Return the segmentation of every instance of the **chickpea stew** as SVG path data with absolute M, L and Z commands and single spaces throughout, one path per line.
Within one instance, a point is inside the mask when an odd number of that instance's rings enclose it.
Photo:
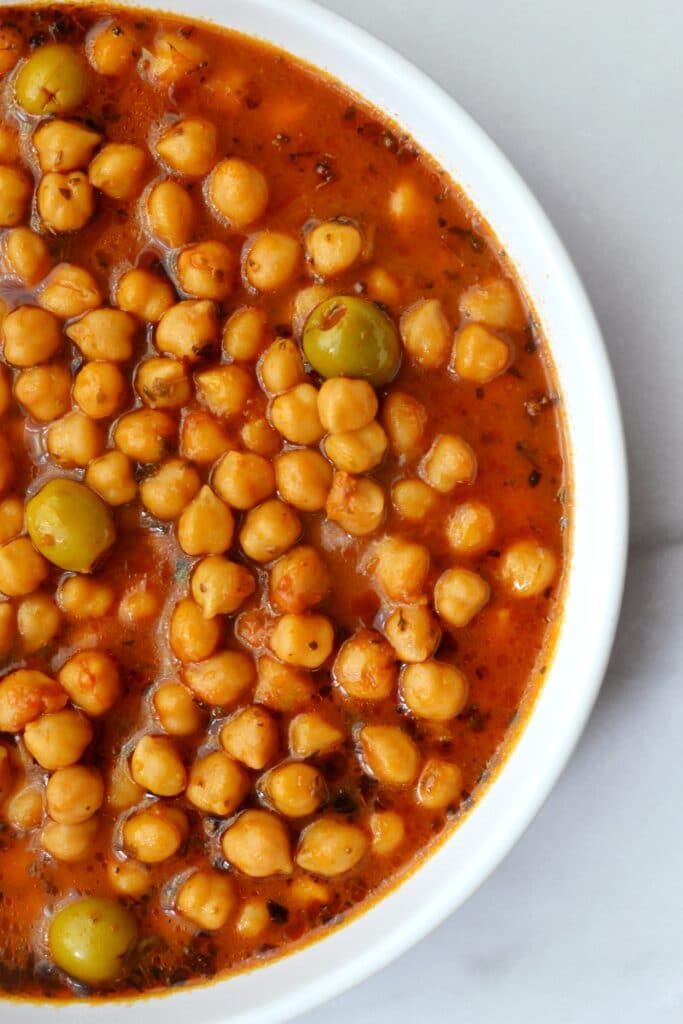
M 1 9 L 0 22 L 0 991 L 35 998 L 158 990 L 230 972 L 292 948 L 366 906 L 419 861 L 465 812 L 498 762 L 545 672 L 559 615 L 569 509 L 561 417 L 547 351 L 504 253 L 453 183 L 409 138 L 333 80 L 266 45 L 220 29 L 130 9 L 61 5 Z

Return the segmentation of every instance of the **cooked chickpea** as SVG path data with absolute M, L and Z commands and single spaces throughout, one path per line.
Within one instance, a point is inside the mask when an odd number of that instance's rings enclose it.
M 122 597 L 118 607 L 118 618 L 122 624 L 133 626 L 139 623 L 148 621 L 156 617 L 159 613 L 161 604 L 159 596 L 155 589 L 144 583 L 128 592 Z
M 226 453 L 215 468 L 212 479 L 213 485 L 220 496 L 232 507 L 245 511 L 254 507 L 275 492 L 275 474 L 271 462 L 257 454 L 240 452 L 234 450 Z
M 369 846 L 369 840 L 364 831 L 358 827 L 325 815 L 308 826 L 301 834 L 296 855 L 296 863 L 305 870 L 326 877 L 332 877 L 345 873 L 357 865 L 366 853 Z
M 238 934 L 242 937 L 248 939 L 255 939 L 267 928 L 271 920 L 267 904 L 264 899 L 253 898 L 244 902 L 237 919 L 235 927 Z
M 387 856 L 399 847 L 405 837 L 405 826 L 403 820 L 399 814 L 393 811 L 377 811 L 370 815 L 369 823 L 372 834 L 372 852 L 381 856 Z
M 280 232 L 267 230 L 257 235 L 246 245 L 243 261 L 243 270 L 246 284 L 261 292 L 270 292 L 278 290 L 290 282 L 299 270 L 301 258 L 301 250 L 298 240 Z
M 89 462 L 101 454 L 105 443 L 104 434 L 100 424 L 90 417 L 79 411 L 73 411 L 54 421 L 48 430 L 46 441 L 48 451 L 55 462 L 66 468 L 87 466 Z
M 402 699 L 413 714 L 420 718 L 441 722 L 451 720 L 463 711 L 466 704 L 468 693 L 468 685 L 464 674 L 454 666 L 445 662 L 433 660 L 426 660 L 419 664 L 407 664 L 402 672 L 400 682 L 400 691 Z
M 426 369 L 438 369 L 447 359 L 450 346 L 450 330 L 441 302 L 436 299 L 421 299 L 402 314 L 400 328 L 404 346 L 411 360 Z
M 224 327 L 222 341 L 223 350 L 227 356 L 235 360 L 251 362 L 257 360 L 262 351 L 266 330 L 267 321 L 264 311 L 257 307 L 246 306 L 235 311 L 229 318 Z
M 495 531 L 495 522 L 489 507 L 480 502 L 474 501 L 468 501 L 456 506 L 449 517 L 446 527 L 446 534 L 450 547 L 458 555 L 472 555 L 480 553 L 491 544 Z
M 93 35 L 89 39 L 87 45 L 87 55 L 91 65 L 98 74 L 115 77 L 123 74 L 130 69 L 139 56 L 138 40 L 135 34 L 123 23 L 116 21 L 109 21 Z
M 269 587 L 270 602 L 281 611 L 297 614 L 304 612 L 320 604 L 330 589 L 331 578 L 322 556 L 316 547 L 306 545 L 300 545 L 283 555 L 273 566 L 270 572 Z
M 40 423 L 47 423 L 64 415 L 70 407 L 71 386 L 72 380 L 68 368 L 60 364 L 44 364 L 22 370 L 16 378 L 14 392 L 16 398 L 31 416 Z
M 203 559 L 197 566 L 192 574 L 191 587 L 192 595 L 201 608 L 205 616 L 210 618 L 216 615 L 233 615 L 240 607 L 255 591 L 256 583 L 250 571 L 245 567 L 217 555 Z
M 158 687 L 153 696 L 152 701 L 155 712 L 160 723 L 166 732 L 174 736 L 187 736 L 192 735 L 198 731 L 202 724 L 202 715 L 191 694 L 186 687 L 179 683 L 169 682 Z
M 121 896 L 131 899 L 140 899 L 150 890 L 152 883 L 152 879 L 149 869 L 144 865 L 132 860 L 116 860 L 112 858 L 107 861 L 107 877 L 110 885 Z
M 187 118 L 176 123 L 166 130 L 156 143 L 157 152 L 164 162 L 173 170 L 185 176 L 192 177 L 202 176 L 210 171 L 215 163 L 217 144 L 217 134 L 215 126 L 210 122 L 201 118 Z
M 450 493 L 457 485 L 473 483 L 477 472 L 477 461 L 475 453 L 467 442 L 461 436 L 449 434 L 439 434 L 420 463 L 420 472 L 426 482 L 440 493 Z
M 123 403 L 126 395 L 127 381 L 115 362 L 92 362 L 84 365 L 74 379 L 73 394 L 74 399 L 82 411 L 94 419 L 108 418 L 114 415 Z
M 337 471 L 334 475 L 326 506 L 327 518 L 338 523 L 346 532 L 354 536 L 365 536 L 375 531 L 383 522 L 385 511 L 385 494 L 380 484 L 366 477 L 355 477 L 345 472 Z
M 228 817 L 234 813 L 243 801 L 249 789 L 249 778 L 243 767 L 225 752 L 219 750 L 210 753 L 198 759 L 192 766 L 186 793 L 187 799 L 203 813 L 221 817 Z
M 14 227 L 27 217 L 32 191 L 32 182 L 24 171 L 16 167 L 3 165 L 0 169 L 0 227 Z
M 222 847 L 225 857 L 233 866 L 250 877 L 261 878 L 279 874 L 289 875 L 292 871 L 292 865 L 289 834 L 283 822 L 272 812 L 258 810 L 245 810 L 224 833 L 222 839 Z
M 454 568 L 444 571 L 437 581 L 434 590 L 434 600 L 437 613 L 448 625 L 458 628 L 466 626 L 471 620 L 486 604 L 490 597 L 490 588 L 487 582 L 476 573 L 462 568 Z
M 9 25 L 2 25 L 0 28 L 0 75 L 4 75 L 13 69 L 24 52 L 26 47 L 24 38 L 19 30 Z
M 395 276 L 381 266 L 375 266 L 368 269 L 365 279 L 367 297 L 375 303 L 380 303 L 390 308 L 400 306 L 402 295 L 401 287 Z
M 169 179 L 154 186 L 149 193 L 146 206 L 149 223 L 152 232 L 157 239 L 170 248 L 178 248 L 188 243 L 194 232 L 197 218 L 192 198 L 186 189 L 177 182 Z
M 124 847 L 128 853 L 144 864 L 156 864 L 162 862 L 175 854 L 182 844 L 187 833 L 187 821 L 182 812 L 170 813 L 176 809 L 161 804 L 157 804 L 133 814 L 124 823 L 122 833 Z
M 112 764 L 107 781 L 107 806 L 117 812 L 129 809 L 140 802 L 143 798 L 144 794 L 142 790 L 130 776 L 128 758 L 120 757 Z
M 66 329 L 66 334 L 76 345 L 86 359 L 93 360 L 99 359 L 120 362 L 125 362 L 132 357 L 134 338 L 138 331 L 138 324 L 130 314 L 118 309 L 100 308 L 87 313 L 77 322 L 69 325 Z
M 130 201 L 138 195 L 141 190 L 148 161 L 146 152 L 136 145 L 125 143 L 108 143 L 97 154 L 88 166 L 88 177 L 91 185 L 111 198 L 120 201 Z
M 7 541 L 15 539 L 18 535 L 22 533 L 24 526 L 24 503 L 18 496 L 9 496 L 0 502 L 0 545 L 5 544 Z
M 259 363 L 259 374 L 265 390 L 271 394 L 278 395 L 290 390 L 305 380 L 305 372 L 301 352 L 297 344 L 289 338 L 277 338 L 265 351 Z
M 363 246 L 363 238 L 357 226 L 342 219 L 322 222 L 310 231 L 306 238 L 307 255 L 315 274 L 323 278 L 330 278 L 345 272 L 356 263 L 361 254 Z
M 72 708 L 48 713 L 26 724 L 24 731 L 24 742 L 28 751 L 42 767 L 50 771 L 68 767 L 79 761 L 93 737 L 93 730 L 88 720 Z
M 46 362 L 54 356 L 62 346 L 63 340 L 59 322 L 55 316 L 43 309 L 33 306 L 19 306 L 7 315 L 2 322 L 1 331 L 5 359 L 11 365 L 18 368 L 27 368 Z
M 244 160 L 237 158 L 228 158 L 217 164 L 209 181 L 208 194 L 211 201 L 218 211 L 227 221 L 232 228 L 241 229 L 261 218 L 265 212 L 268 202 L 268 187 L 265 177 L 256 167 Z
M 319 452 L 305 449 L 284 452 L 275 460 L 275 472 L 278 490 L 281 497 L 292 506 L 303 511 L 316 511 L 324 508 L 331 487 L 333 473 L 329 464 Z
M 360 629 L 341 646 L 334 663 L 333 674 L 335 682 L 351 697 L 358 700 L 377 701 L 389 698 L 394 692 L 398 675 L 398 667 L 392 646 L 376 631 L 368 629 Z
M 287 817 L 297 818 L 313 814 L 326 799 L 327 789 L 324 779 L 320 772 L 311 765 L 295 761 L 280 765 L 269 772 L 261 783 L 261 787 L 268 801 L 277 811 Z
M 141 482 L 139 490 L 142 503 L 146 510 L 155 517 L 164 521 L 176 520 L 198 492 L 201 486 L 201 480 L 198 473 L 192 466 L 180 459 L 168 459 L 156 471 Z
M 94 191 L 86 175 L 80 171 L 72 171 L 67 173 L 49 172 L 42 177 L 37 190 L 37 206 L 39 215 L 47 228 L 55 232 L 75 232 L 84 227 L 95 213 Z M 0 223 L 3 218 L 0 212 Z
M 173 287 L 167 279 L 147 270 L 135 268 L 124 273 L 119 280 L 116 289 L 116 302 L 122 311 L 135 315 L 141 320 L 156 323 L 160 321 L 165 313 L 174 306 L 175 298 Z
M 149 70 L 153 80 L 166 85 L 179 82 L 186 77 L 205 67 L 208 62 L 206 51 L 193 37 L 177 32 L 163 32 L 155 37 Z
M 43 818 L 43 794 L 41 789 L 34 785 L 29 785 L 23 787 L 12 795 L 6 806 L 6 814 L 9 824 L 18 831 L 27 831 L 40 825 Z
M 111 709 L 120 697 L 122 688 L 117 662 L 107 652 L 95 649 L 89 649 L 80 651 L 71 656 L 58 672 L 58 680 L 75 705 L 93 717 L 101 716 Z
M 216 496 L 209 486 L 204 485 L 183 510 L 178 521 L 177 533 L 180 546 L 189 555 L 218 555 L 228 549 L 232 542 L 234 531 L 234 519 L 230 508 Z
M 183 662 L 201 661 L 213 654 L 220 640 L 221 628 L 220 623 L 215 619 L 206 619 L 199 605 L 189 598 L 184 598 L 174 607 L 170 624 L 170 641 L 173 652 Z
M 525 322 L 525 314 L 514 286 L 510 280 L 502 279 L 493 279 L 473 285 L 463 292 L 459 301 L 459 310 L 464 319 L 485 324 L 495 329 L 521 329 Z
M 41 845 L 46 852 L 56 859 L 68 863 L 73 863 L 82 861 L 92 856 L 100 823 L 98 818 L 92 817 L 80 824 L 64 824 L 52 821 L 48 821 L 42 829 L 41 838 Z
M 225 300 L 233 291 L 236 268 L 236 258 L 228 247 L 220 241 L 206 240 L 187 247 L 178 254 L 176 267 L 179 285 L 186 294 L 201 299 L 219 301 Z
M 237 896 L 233 879 L 229 876 L 213 870 L 201 870 L 194 873 L 179 887 L 176 898 L 176 909 L 185 917 L 203 931 L 216 931 L 224 926 L 237 904 Z
M 26 227 L 17 227 L 7 232 L 3 240 L 4 259 L 9 271 L 18 278 L 21 283 L 29 287 L 36 285 L 49 272 L 51 265 L 51 258 L 48 247 L 42 237 Z
M 100 808 L 104 800 L 104 783 L 101 775 L 96 769 L 80 765 L 71 765 L 55 771 L 48 781 L 46 792 L 47 810 L 52 819 L 61 824 L 79 824 L 91 818 Z
M 75 620 L 96 619 L 104 617 L 112 608 L 114 601 L 114 592 L 111 586 L 100 580 L 91 578 L 87 576 L 75 575 L 66 578 L 59 589 L 58 596 L 59 605 L 64 614 Z
M 137 492 L 137 485 L 130 460 L 122 451 L 109 451 L 90 462 L 86 469 L 85 480 L 86 484 L 111 506 L 118 506 L 132 501 Z
M 280 450 L 282 443 L 281 435 L 273 428 L 265 416 L 257 414 L 246 419 L 240 429 L 240 440 L 247 450 L 263 456 L 272 456 Z
M 254 701 L 267 707 L 272 711 L 285 714 L 296 711 L 309 702 L 315 691 L 315 686 L 309 671 L 279 661 L 269 656 L 262 656 L 258 663 L 258 682 L 254 695 Z
M 309 445 L 317 444 L 325 434 L 318 412 L 318 390 L 309 383 L 300 383 L 289 391 L 276 397 L 271 404 L 270 415 L 274 427 L 289 441 L 294 444 Z
M 502 373 L 510 363 L 511 351 L 507 342 L 481 324 L 469 324 L 460 331 L 455 339 L 450 367 L 460 379 L 482 385 L 490 382 Z
M 240 364 L 228 364 L 201 371 L 195 375 L 195 381 L 198 399 L 214 414 L 227 419 L 236 418 L 242 414 L 253 392 L 255 383 L 252 374 Z
M 131 774 L 134 780 L 141 788 L 158 796 L 169 797 L 176 796 L 184 791 L 188 780 L 187 773 L 181 757 L 173 741 L 165 736 L 146 735 L 139 740 L 131 757 Z
M 334 433 L 361 429 L 368 426 L 374 419 L 378 409 L 377 395 L 368 381 L 339 377 L 324 381 L 318 393 L 318 411 L 322 425 L 327 432 Z
M 382 423 L 389 439 L 390 446 L 395 455 L 413 457 L 422 451 L 427 419 L 427 411 L 422 403 L 407 393 L 394 391 L 384 401 L 382 412 Z
M 557 560 L 553 552 L 532 539 L 516 541 L 505 550 L 499 564 L 499 575 L 505 587 L 514 597 L 523 598 L 541 595 L 553 583 L 557 570 Z
M 401 786 L 409 785 L 416 780 L 420 766 L 420 752 L 416 743 L 399 726 L 383 725 L 364 725 L 359 734 L 360 748 L 366 766 L 370 773 L 382 783 Z
M 183 363 L 173 358 L 153 357 L 142 362 L 137 369 L 135 380 L 135 390 L 146 405 L 152 408 L 160 408 L 177 409 L 189 402 L 193 391 L 191 378 Z
M 13 605 L 9 602 L 0 602 L 0 657 L 4 656 L 11 651 L 14 645 L 17 631 L 16 625 L 16 614 Z M 0 758 L 4 749 L 0 746 Z
M 407 603 L 417 600 L 424 591 L 430 568 L 430 556 L 429 549 L 423 545 L 409 541 L 397 536 L 387 536 L 376 545 L 373 554 L 376 575 L 387 596 L 396 602 Z
M 424 220 L 425 216 L 428 212 L 426 208 L 426 201 L 415 182 L 406 180 L 399 183 L 390 193 L 388 199 L 388 211 L 397 223 L 397 228 L 408 231 Z
M 289 901 L 296 907 L 310 907 L 315 904 L 324 904 L 329 902 L 331 894 L 329 886 L 306 875 L 302 875 L 293 880 L 288 892 Z
M 325 662 L 332 652 L 334 644 L 334 629 L 329 619 L 323 615 L 308 613 L 295 614 L 286 612 L 277 622 L 270 637 L 270 646 L 279 659 L 288 664 L 309 669 L 317 669 Z
M 227 707 L 234 704 L 254 682 L 256 673 L 252 657 L 240 651 L 225 650 L 196 664 L 184 666 L 184 681 L 201 701 L 212 706 Z
M 462 787 L 462 774 L 458 766 L 438 758 L 429 758 L 425 764 L 419 778 L 417 786 L 417 799 L 422 806 L 430 810 L 440 810 L 456 802 L 460 795 Z
M 220 740 L 225 751 L 238 761 L 255 770 L 261 770 L 275 757 L 279 744 L 278 729 L 274 720 L 267 711 L 255 705 L 251 705 L 234 713 L 221 729 Z
M 162 353 L 192 362 L 196 362 L 210 355 L 216 343 L 218 332 L 216 312 L 214 304 L 207 300 L 185 300 L 174 305 L 163 314 L 156 330 L 155 341 L 158 350 Z
M 314 309 L 326 299 L 334 295 L 334 290 L 331 285 L 313 284 L 298 290 L 294 298 L 292 306 L 292 327 L 296 338 L 301 336 L 307 319 Z
M 40 167 L 43 172 L 55 172 L 64 173 L 86 168 L 95 149 L 102 140 L 102 135 L 81 123 L 56 118 L 41 122 L 33 135 L 33 145 L 36 151 Z
M 204 465 L 212 464 L 218 460 L 220 456 L 234 447 L 234 440 L 224 425 L 209 413 L 203 410 L 192 410 L 185 414 L 181 428 L 180 443 L 180 451 L 181 455 L 191 461 Z
M 258 562 L 268 562 L 278 557 L 294 545 L 301 533 L 301 521 L 296 511 L 282 501 L 271 499 L 250 510 L 245 517 L 239 536 L 241 546 L 247 556 Z
M 314 757 L 328 753 L 336 748 L 343 742 L 344 734 L 328 722 L 318 712 L 302 712 L 291 720 L 289 728 L 289 747 L 292 757 L 305 758 Z
M 433 654 L 439 645 L 441 638 L 441 631 L 438 623 L 428 608 L 423 605 L 417 604 L 396 609 L 388 618 L 384 627 L 385 635 L 393 647 L 398 659 L 405 662 L 422 662 Z
M 161 461 L 171 448 L 177 432 L 177 425 L 175 419 L 163 410 L 139 409 L 127 414 L 120 418 L 115 428 L 113 438 L 118 449 L 131 460 L 143 463 L 155 463 Z
M 407 478 L 398 481 L 393 485 L 391 494 L 394 507 L 401 517 L 412 522 L 419 522 L 423 520 L 435 509 L 438 499 L 436 492 L 428 485 L 417 478 Z
M 55 267 L 41 287 L 38 299 L 39 305 L 64 321 L 92 311 L 102 302 L 102 295 L 96 280 L 87 270 L 75 264 L 63 263 Z
M 384 457 L 388 444 L 387 435 L 377 421 L 373 421 L 361 429 L 330 434 L 325 441 L 325 454 L 334 464 L 337 469 L 348 473 L 357 474 L 365 473 L 377 467 Z
M 36 551 L 28 537 L 18 537 L 0 546 L 0 591 L 9 597 L 20 597 L 31 593 L 38 588 L 48 575 L 48 564 L 42 556 Z

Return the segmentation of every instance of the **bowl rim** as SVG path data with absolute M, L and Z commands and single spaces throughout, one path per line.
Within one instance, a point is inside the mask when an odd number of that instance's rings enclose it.
M 598 323 L 571 259 L 537 200 L 503 153 L 450 95 L 410 61 L 360 27 L 309 0 L 230 0 L 194 0 L 191 13 L 189 0 L 144 0 L 139 4 L 125 1 L 117 6 L 142 8 L 207 20 L 268 42 L 327 72 L 391 117 L 438 160 L 503 242 L 543 322 L 545 314 L 538 264 L 547 264 L 548 289 L 556 289 L 557 312 L 567 316 L 577 345 L 571 359 L 558 360 L 551 327 L 546 334 L 566 408 L 565 429 L 570 439 L 574 478 L 574 530 L 565 610 L 547 679 L 500 772 L 462 824 L 408 877 L 347 924 L 271 963 L 208 984 L 174 991 L 173 998 L 63 1004 L 0 1000 L 5 1023 L 46 1020 L 46 1013 L 68 1013 L 70 1022 L 91 1021 L 95 1011 L 101 1024 L 112 1024 L 128 1013 L 149 1015 L 151 1024 L 185 1022 L 188 1013 L 204 1024 L 276 1024 L 311 1009 L 369 977 L 423 938 L 464 902 L 500 863 L 543 805 L 576 745 L 596 699 L 609 658 L 618 620 L 626 566 L 628 533 L 628 487 L 624 435 L 614 380 Z M 403 112 L 412 105 L 430 112 L 430 120 L 442 128 L 445 142 L 434 145 Z M 553 685 L 561 655 L 574 670 L 576 686 L 568 696 Z M 514 241 L 516 217 L 525 249 L 534 247 L 534 280 Z M 450 146 L 466 148 L 464 169 L 446 157 Z M 326 42 L 324 61 L 313 58 L 309 44 L 316 39 Z M 499 212 L 476 197 L 488 189 Z M 465 861 L 455 875 L 450 860 Z

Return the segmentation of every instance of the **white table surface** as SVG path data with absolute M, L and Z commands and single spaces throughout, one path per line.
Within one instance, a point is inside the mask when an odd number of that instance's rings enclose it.
M 632 498 L 631 560 L 622 620 L 606 682 L 582 742 L 544 809 L 503 865 L 459 911 L 409 953 L 364 984 L 298 1020 L 297 1024 L 399 1023 L 528 1024 L 681 1024 L 683 1013 L 683 765 L 681 742 L 683 699 L 683 391 L 683 77 L 680 54 L 683 14 L 682 0 L 338 0 L 322 1 L 411 58 L 449 91 L 495 139 L 530 184 L 569 247 L 601 319 L 621 396 L 629 445 Z

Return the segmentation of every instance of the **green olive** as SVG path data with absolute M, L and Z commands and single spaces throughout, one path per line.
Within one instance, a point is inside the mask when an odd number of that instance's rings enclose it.
M 90 897 L 72 901 L 54 916 L 49 928 L 48 943 L 51 956 L 57 966 L 74 978 L 91 985 L 97 985 L 113 980 L 120 972 L 124 958 L 131 950 L 137 941 L 137 924 L 132 914 L 118 903 L 104 898 Z
M 325 378 L 344 376 L 365 379 L 375 387 L 386 385 L 394 378 L 399 369 L 401 357 L 401 345 L 397 330 L 391 319 L 375 304 L 365 299 L 348 296 L 335 296 L 324 301 L 313 310 L 306 323 L 303 334 L 303 346 L 306 357 L 313 368 Z
M 29 113 L 37 115 L 60 114 L 73 110 L 82 104 L 88 94 L 88 70 L 84 57 L 68 44 L 48 44 L 34 51 L 22 65 L 16 78 L 15 93 L 18 103 Z
M 99 497 L 83 484 L 67 478 L 59 478 L 49 481 L 26 505 L 26 519 L 28 532 L 34 545 L 45 558 L 62 569 L 80 572 L 90 572 L 97 559 L 111 546 L 115 539 L 115 530 L 111 513 L 108 507 Z

